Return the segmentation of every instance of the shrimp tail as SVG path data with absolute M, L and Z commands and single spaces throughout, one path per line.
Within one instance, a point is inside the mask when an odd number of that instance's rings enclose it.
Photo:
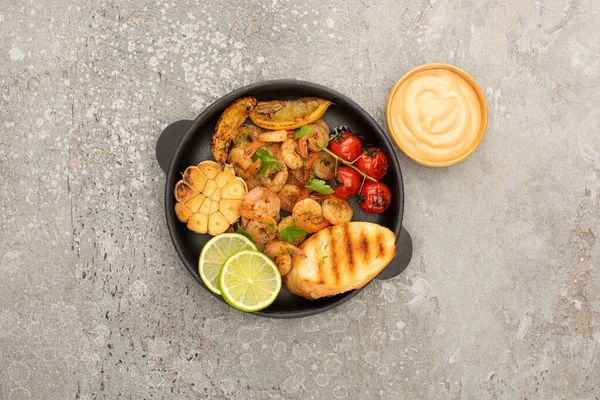
M 312 168 L 312 167 L 316 162 L 319 158 L 319 154 L 315 153 L 314 152 L 307 160 L 305 166 L 306 169 Z
M 247 157 L 252 157 L 257 150 L 265 144 L 263 141 L 259 140 L 255 140 L 248 146 L 244 152 L 244 156 Z
M 282 245 L 293 253 L 293 255 L 297 256 L 301 258 L 306 258 L 306 254 L 299 248 L 291 244 L 287 243 L 286 243 Z
M 322 201 L 328 198 L 328 195 L 323 194 L 315 192 L 312 192 L 309 197 L 317 201 Z
M 242 217 L 267 223 L 270 224 L 277 225 L 277 223 L 273 217 L 266 215 L 260 215 L 255 212 L 251 210 L 244 209 L 240 209 L 240 214 Z
M 312 166 L 317 162 L 319 158 L 319 154 L 313 153 L 307 160 L 305 166 L 304 175 L 305 181 L 309 181 L 311 177 L 313 171 L 312 170 Z
M 281 165 L 281 166 L 285 167 L 286 164 L 285 163 L 283 156 L 279 150 L 274 150 L 274 153 L 275 157 Z
M 298 140 L 299 149 L 299 153 L 305 160 L 308 156 L 308 140 L 306 136 L 303 137 L 299 139 Z
M 250 175 L 255 175 L 259 171 L 262 164 L 261 160 L 259 159 L 257 159 L 250 167 L 248 170 L 248 173 L 252 174 Z
M 327 227 L 332 224 L 328 221 L 323 221 L 323 222 L 316 224 L 315 223 L 315 227 L 316 231 L 318 231 Z

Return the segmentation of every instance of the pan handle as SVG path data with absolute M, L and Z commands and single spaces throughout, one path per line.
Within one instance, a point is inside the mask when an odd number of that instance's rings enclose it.
M 177 146 L 191 125 L 193 121 L 187 120 L 180 120 L 168 125 L 161 133 L 156 143 L 156 158 L 161 169 L 167 174 L 169 167 Z
M 413 245 L 411 237 L 403 226 L 400 233 L 396 241 L 396 255 L 392 260 L 376 277 L 376 279 L 383 280 L 394 278 L 405 270 L 408 266 L 411 260 L 413 251 Z

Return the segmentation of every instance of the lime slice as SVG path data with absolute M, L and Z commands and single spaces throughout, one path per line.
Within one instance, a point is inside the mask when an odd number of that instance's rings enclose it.
M 256 247 L 252 241 L 243 235 L 235 233 L 225 233 L 216 236 L 208 241 L 202 250 L 199 259 L 199 274 L 202 280 L 209 290 L 220 295 L 219 285 L 218 281 L 220 272 L 224 262 L 232 255 L 243 250 L 256 250 Z
M 251 312 L 263 309 L 273 303 L 280 291 L 282 284 L 281 276 L 274 262 L 265 255 L 257 251 L 247 250 L 235 254 L 226 260 L 221 271 L 219 282 L 223 298 L 232 306 L 243 311 Z

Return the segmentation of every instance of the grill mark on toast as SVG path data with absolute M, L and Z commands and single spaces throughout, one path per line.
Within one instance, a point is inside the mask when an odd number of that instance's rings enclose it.
M 334 232 L 335 228 L 331 228 L 326 230 L 329 239 L 327 243 L 328 243 L 328 251 L 324 254 L 330 258 L 331 272 L 334 278 L 334 282 L 338 283 L 340 278 L 339 274 L 340 272 L 338 267 L 337 252 L 336 250 L 338 245 Z
M 384 256 L 384 239 L 385 239 L 382 233 L 380 232 L 378 232 L 376 239 L 377 245 L 378 243 L 378 248 L 379 252 L 377 256 Z
M 348 256 L 348 270 L 350 273 L 350 275 L 354 275 L 355 264 L 354 257 L 354 253 L 351 236 L 350 237 L 351 232 L 348 224 L 342 225 L 343 232 L 343 236 L 345 239 L 346 244 L 345 249 Z
M 359 238 L 360 246 L 362 253 L 363 256 L 363 260 L 367 260 L 370 258 L 369 249 L 370 251 L 369 241 L 364 231 L 365 230 L 361 230 Z

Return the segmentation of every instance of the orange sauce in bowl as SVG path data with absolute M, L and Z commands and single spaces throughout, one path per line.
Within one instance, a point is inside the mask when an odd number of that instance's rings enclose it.
M 389 97 L 387 107 L 387 120 L 388 128 L 395 142 L 405 154 L 415 161 L 428 166 L 444 166 L 451 165 L 463 160 L 475 150 L 483 138 L 487 124 L 487 107 L 483 93 L 473 78 L 458 68 L 443 64 L 429 64 L 418 68 L 408 73 L 396 84 Z

